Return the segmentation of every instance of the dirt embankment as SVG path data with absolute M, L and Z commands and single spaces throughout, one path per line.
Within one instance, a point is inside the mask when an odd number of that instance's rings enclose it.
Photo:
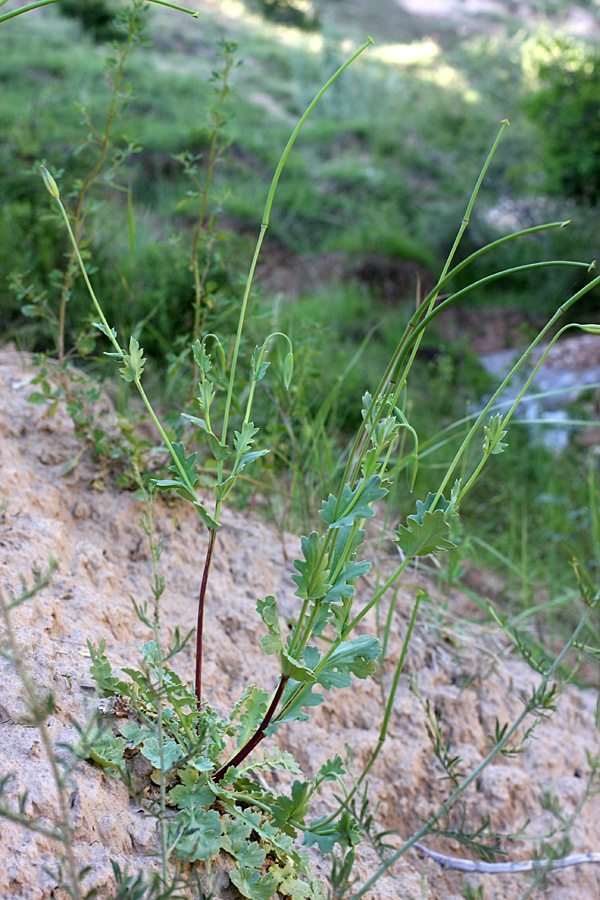
M 65 478 L 58 473 L 78 449 L 71 422 L 63 411 L 48 419 L 44 409 L 27 403 L 33 373 L 13 351 L 0 353 L 0 464 L 2 473 L 0 533 L 0 585 L 4 593 L 19 590 L 21 577 L 31 581 L 32 567 L 44 568 L 52 555 L 60 562 L 48 587 L 12 614 L 16 631 L 38 690 L 54 692 L 56 708 L 46 727 L 54 742 L 76 740 L 72 720 L 82 721 L 94 700 L 85 640 L 107 640 L 108 655 L 116 665 L 132 665 L 148 634 L 135 615 L 129 598 L 148 598 L 151 570 L 145 539 L 138 524 L 143 509 L 134 496 L 108 485 L 104 491 L 93 490 L 94 466 L 86 459 Z M 250 680 L 271 691 L 278 675 L 275 662 L 257 650 L 263 627 L 254 610 L 256 598 L 276 593 L 286 616 L 298 611 L 290 575 L 298 541 L 278 534 L 252 515 L 228 513 L 219 540 L 207 606 L 205 681 L 209 701 L 222 711 L 230 707 Z M 484 757 L 496 720 L 509 721 L 521 710 L 520 692 L 530 692 L 535 676 L 512 655 L 503 639 L 466 625 L 435 625 L 436 585 L 428 584 L 432 599 L 418 624 L 407 660 L 424 698 L 441 711 L 443 728 L 467 773 Z M 530 817 L 529 833 L 545 834 L 553 823 L 540 804 L 541 792 L 554 790 L 569 815 L 580 799 L 589 769 L 585 751 L 599 752 L 592 693 L 567 687 L 556 715 L 542 722 L 528 751 L 514 760 L 497 759 L 467 793 L 469 825 L 475 826 L 489 813 L 494 829 L 512 834 Z M 135 871 L 156 863 L 147 855 L 157 852 L 155 824 L 118 783 L 87 761 L 74 773 L 69 797 L 78 861 L 91 866 L 86 888 L 111 884 L 110 858 Z M 373 807 L 379 802 L 379 827 L 398 830 L 397 841 L 410 835 L 444 798 L 447 785 L 427 739 L 422 708 L 403 677 L 385 748 L 369 779 Z M 357 683 L 343 695 L 331 695 L 309 720 L 278 732 L 277 741 L 295 754 L 308 775 L 348 743 L 358 771 L 375 746 L 383 710 L 379 685 L 374 681 Z M 58 816 L 57 799 L 37 730 L 25 724 L 19 680 L 6 660 L 0 660 L 0 776 L 15 773 L 6 790 L 13 797 L 27 788 L 26 812 L 50 823 Z M 177 624 L 185 632 L 193 623 L 206 535 L 197 518 L 183 506 L 159 501 L 155 524 L 164 541 L 163 568 L 167 586 L 163 602 L 164 639 L 168 640 Z M 0 820 L 0 899 L 43 900 L 62 897 L 46 868 L 57 862 L 57 847 L 47 838 Z M 371 894 L 372 898 L 455 900 L 463 896 L 460 876 L 440 870 L 411 852 Z M 534 895 L 555 900 L 600 897 L 600 867 L 588 866 L 561 871 Z M 599 850 L 600 794 L 589 801 L 570 832 L 576 852 Z M 384 682 L 388 687 L 411 610 L 417 577 L 412 575 L 400 592 Z M 526 886 L 522 875 L 467 876 L 473 885 L 483 878 L 485 900 L 518 898 Z M 356 873 L 363 882 L 377 862 L 368 846 L 359 856 Z M 452 855 L 468 855 L 454 842 L 429 839 L 429 845 Z M 507 847 L 512 858 L 529 858 L 533 844 L 521 843 Z M 180 675 L 192 679 L 192 651 L 178 658 Z M 223 886 L 216 896 L 234 896 Z M 323 862 L 314 863 L 324 875 Z

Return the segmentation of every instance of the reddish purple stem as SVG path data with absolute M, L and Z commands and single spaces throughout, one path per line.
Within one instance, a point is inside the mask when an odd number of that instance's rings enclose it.
M 223 778 L 229 768 L 237 766 L 246 758 L 265 736 L 265 732 L 272 719 L 281 698 L 284 689 L 289 677 L 282 675 L 279 682 L 277 689 L 262 721 L 257 730 L 247 743 L 243 745 L 229 761 L 224 765 L 212 776 L 212 780 L 218 782 Z
M 209 573 L 216 536 L 216 530 L 210 530 L 209 541 L 205 561 L 198 601 L 198 610 L 196 636 L 196 656 L 195 689 L 198 711 L 201 712 L 202 677 L 203 624 L 205 600 Z

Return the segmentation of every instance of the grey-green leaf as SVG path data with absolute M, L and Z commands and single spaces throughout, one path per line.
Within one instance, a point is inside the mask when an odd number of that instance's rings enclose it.
M 425 511 L 421 516 L 409 516 L 407 520 L 409 527 L 400 524 L 396 532 L 397 537 L 396 542 L 404 554 L 410 558 L 417 556 L 425 556 L 434 552 L 452 549 L 456 545 L 449 539 L 450 528 L 442 509 L 436 509 L 433 513 Z
M 127 382 L 132 382 L 140 379 L 142 375 L 144 366 L 146 360 L 143 356 L 143 351 L 140 347 L 138 341 L 131 336 L 129 344 L 129 353 L 124 355 L 123 360 L 124 366 L 119 370 L 123 379 Z
M 484 440 L 483 445 L 484 453 L 492 455 L 497 455 L 503 452 L 508 445 L 502 439 L 506 436 L 507 431 L 502 429 L 503 419 L 501 414 L 496 414 L 490 418 L 488 425 L 484 425 Z
M 341 643 L 331 654 L 324 667 L 316 673 L 316 680 L 327 689 L 334 687 L 346 687 L 351 684 L 350 673 L 362 679 L 374 674 L 376 667 L 375 661 L 381 653 L 381 648 L 377 638 L 366 635 L 362 635 L 355 639 Z
M 283 370 L 283 379 L 286 390 L 289 390 L 293 374 L 294 358 L 293 353 L 291 350 L 286 356 L 284 361 Z
M 351 525 L 357 520 L 370 518 L 375 514 L 371 507 L 374 502 L 383 498 L 387 493 L 387 489 L 381 487 L 381 478 L 376 474 L 365 480 L 361 479 L 355 488 L 351 489 L 348 484 L 344 485 L 341 497 L 339 501 L 330 493 L 328 500 L 323 503 L 321 515 L 327 524 L 331 527 L 337 527 L 345 525 Z

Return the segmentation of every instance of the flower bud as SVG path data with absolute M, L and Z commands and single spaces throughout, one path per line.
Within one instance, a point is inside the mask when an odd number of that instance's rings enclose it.
M 51 196 L 58 200 L 59 197 L 59 191 L 55 181 L 53 177 L 47 169 L 42 164 L 41 169 L 42 176 L 46 187 Z

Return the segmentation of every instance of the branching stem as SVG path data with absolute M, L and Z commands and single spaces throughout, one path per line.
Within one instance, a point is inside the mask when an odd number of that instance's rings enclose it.
M 234 756 L 212 776 L 213 781 L 219 782 L 224 776 L 229 768 L 238 766 L 255 748 L 265 736 L 265 732 L 273 717 L 280 700 L 289 676 L 281 675 L 279 683 L 277 688 L 265 715 L 260 725 L 250 740 L 238 750 Z

